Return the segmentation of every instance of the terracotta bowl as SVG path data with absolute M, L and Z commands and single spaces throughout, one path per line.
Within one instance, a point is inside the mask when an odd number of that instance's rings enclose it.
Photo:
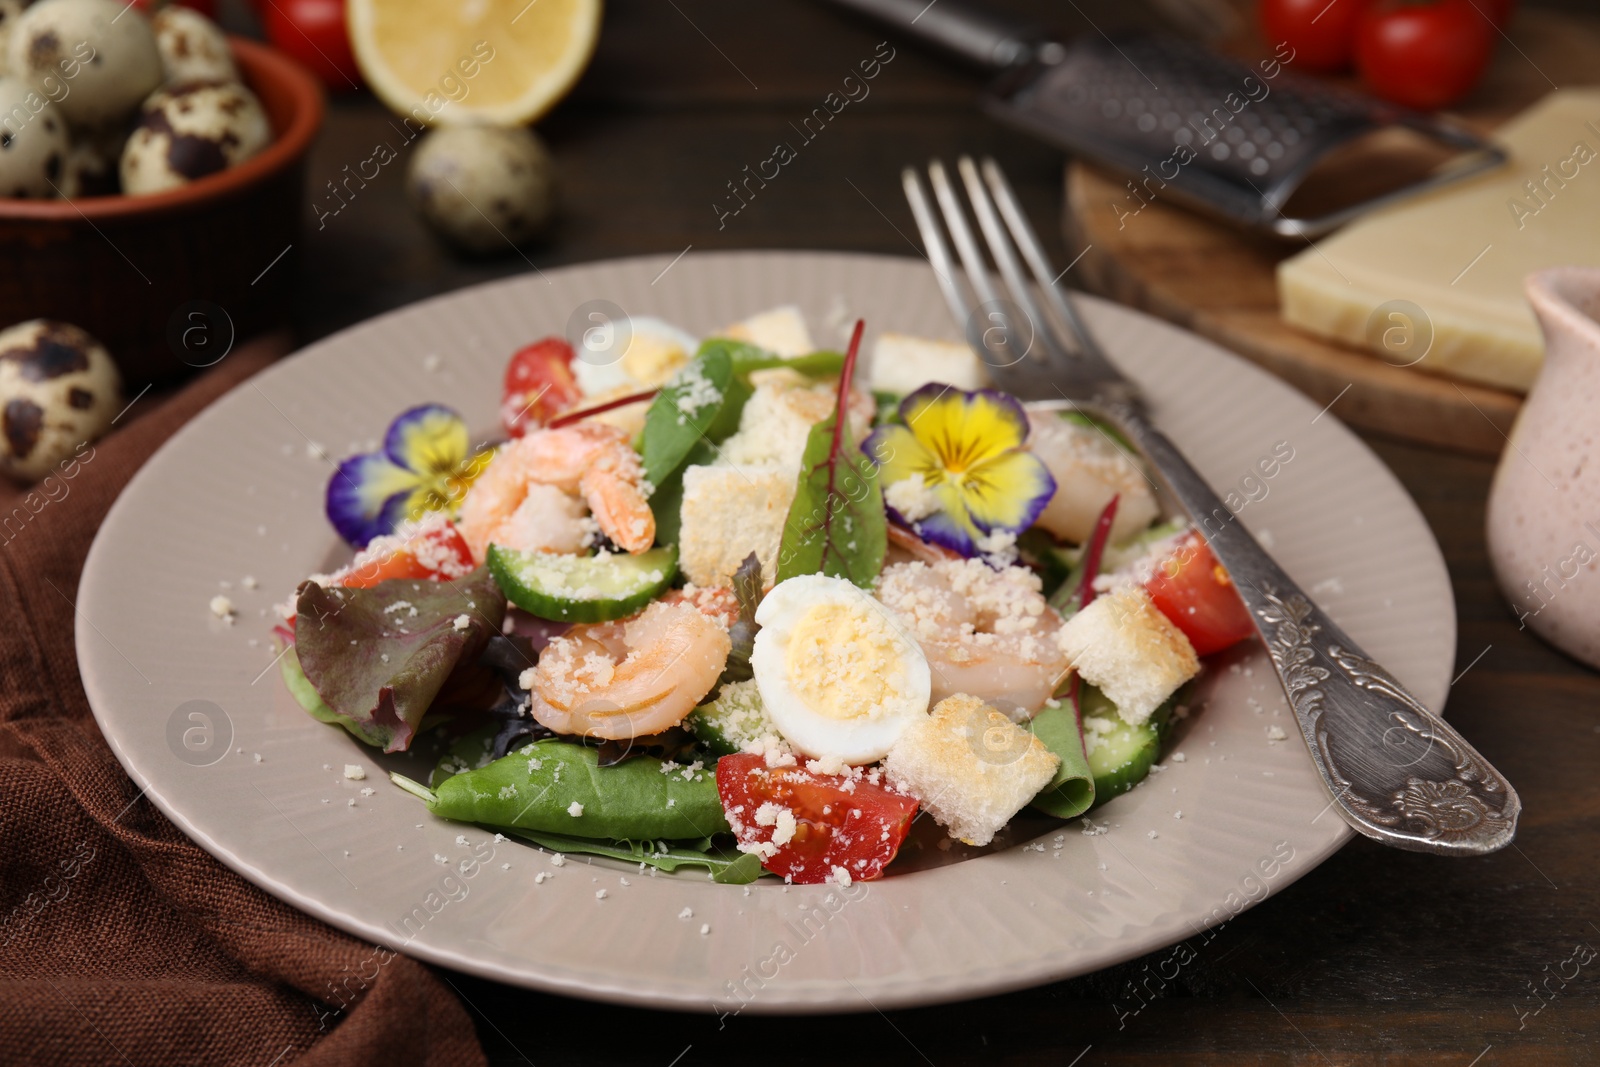
M 103 342 L 118 361 L 129 389 L 173 377 L 218 358 L 224 344 L 285 323 L 289 314 L 303 200 L 306 155 L 324 115 L 323 91 L 310 73 L 258 42 L 230 39 L 243 79 L 261 100 L 274 131 L 274 142 L 262 153 L 240 165 L 167 192 L 142 197 L 108 196 L 66 200 L 0 199 L 0 327 L 40 316 L 80 325 Z

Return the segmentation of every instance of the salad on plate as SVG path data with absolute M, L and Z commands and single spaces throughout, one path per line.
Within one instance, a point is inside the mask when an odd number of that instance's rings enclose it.
M 981 364 L 961 345 L 884 333 L 863 367 L 860 321 L 844 352 L 816 349 L 797 309 L 775 308 L 701 341 L 660 320 L 632 318 L 603 340 L 546 338 L 517 351 L 506 369 L 497 440 L 478 446 L 458 413 L 433 403 L 399 413 L 377 450 L 343 459 L 327 483 L 326 515 L 355 554 L 344 568 L 307 578 L 283 607 L 281 669 L 288 689 L 309 714 L 380 750 L 438 757 L 426 781 L 390 776 L 440 818 L 476 824 L 557 853 L 605 856 L 664 870 L 699 868 L 719 882 L 746 883 L 767 873 L 793 883 L 848 883 L 882 876 L 921 814 L 966 845 L 985 846 L 1024 809 L 1068 820 L 1139 784 L 1157 760 L 1202 661 L 1253 633 L 1249 616 L 1197 530 L 1167 518 L 1135 453 L 1110 429 L 1077 412 L 1032 408 L 984 384 Z

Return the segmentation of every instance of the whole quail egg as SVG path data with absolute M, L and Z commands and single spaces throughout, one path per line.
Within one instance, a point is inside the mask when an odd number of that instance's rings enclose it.
M 40 0 L 24 12 L 13 29 L 8 45 L 10 71 L 47 91 L 70 124 L 95 128 L 125 119 L 164 79 L 160 54 L 147 18 L 120 0 Z
M 226 37 L 217 24 L 191 8 L 173 5 L 161 9 L 152 16 L 151 25 L 169 84 L 197 81 L 237 81 L 238 75 Z
M 159 89 L 145 101 L 137 124 L 121 154 L 120 171 L 123 192 L 128 195 L 146 195 L 171 189 L 240 163 L 257 154 L 271 142 L 271 128 L 261 103 L 249 89 L 238 83 L 190 83 Z
M 9 62 L 7 56 L 9 39 L 16 22 L 20 17 L 25 7 L 23 0 L 0 0 L 0 74 L 7 74 Z
M 120 378 L 111 357 L 100 343 L 77 326 L 48 320 L 32 320 L 0 331 L 0 472 L 25 483 L 38 480 L 85 442 L 95 440 L 108 429 L 120 403 Z
M 530 129 L 481 126 L 451 126 L 430 132 L 415 152 L 408 169 L 407 191 L 426 222 L 442 236 L 469 252 L 485 253 L 522 243 L 543 231 L 553 212 L 555 196 L 554 167 L 546 148 Z
M 111 195 L 119 191 L 118 164 L 126 136 L 120 129 L 114 128 L 104 131 L 72 132 L 60 181 L 57 186 L 60 196 L 67 199 Z
M 0 197 L 53 197 L 60 182 L 68 153 L 69 139 L 66 124 L 37 90 L 20 78 L 0 75 Z

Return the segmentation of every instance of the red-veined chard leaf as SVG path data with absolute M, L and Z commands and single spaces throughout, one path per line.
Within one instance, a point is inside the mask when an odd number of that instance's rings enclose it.
M 875 464 L 859 450 L 851 432 L 848 415 L 850 391 L 864 324 L 858 320 L 840 374 L 838 400 L 834 413 L 811 429 L 805 448 L 795 497 L 785 524 L 776 571 L 778 582 L 798 575 L 818 573 L 847 579 L 863 588 L 870 588 L 881 571 L 887 545 L 886 517 Z

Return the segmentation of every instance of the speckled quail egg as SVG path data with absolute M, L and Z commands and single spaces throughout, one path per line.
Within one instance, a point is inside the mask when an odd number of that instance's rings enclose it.
M 546 148 L 530 129 L 481 126 L 444 127 L 429 133 L 415 152 L 408 168 L 407 192 L 427 223 L 446 239 L 470 252 L 489 253 L 529 240 L 543 231 L 553 211 L 555 195 L 554 167 Z
M 119 129 L 86 133 L 74 131 L 70 140 L 61 178 L 57 185 L 60 196 L 68 199 L 109 195 L 119 192 L 118 164 L 127 135 Z
M 147 18 L 120 0 L 40 0 L 24 12 L 13 29 L 8 47 L 11 72 L 39 86 L 53 98 L 68 122 L 80 127 L 98 127 L 126 119 L 164 79 L 160 54 Z
M 261 152 L 271 141 L 271 128 L 260 102 L 250 90 L 238 83 L 191 83 L 159 89 L 142 106 L 139 121 L 122 152 L 119 171 L 125 195 L 146 195 L 171 189 L 238 164 Z
M 16 21 L 20 18 L 25 6 L 23 0 L 0 0 L 0 74 L 6 74 L 9 68 L 8 43 Z
M 237 81 L 238 75 L 226 37 L 220 27 L 200 13 L 190 8 L 173 5 L 161 9 L 152 16 L 151 25 L 169 84 L 197 81 Z
M 69 137 L 66 124 L 39 92 L 22 79 L 10 76 L 0 76 L 0 197 L 53 197 L 60 183 L 69 147 Z
M 32 320 L 0 331 L 0 472 L 20 481 L 31 482 L 44 476 L 82 444 L 105 433 L 120 408 L 120 378 L 112 358 L 98 341 L 77 326 L 48 320 Z

